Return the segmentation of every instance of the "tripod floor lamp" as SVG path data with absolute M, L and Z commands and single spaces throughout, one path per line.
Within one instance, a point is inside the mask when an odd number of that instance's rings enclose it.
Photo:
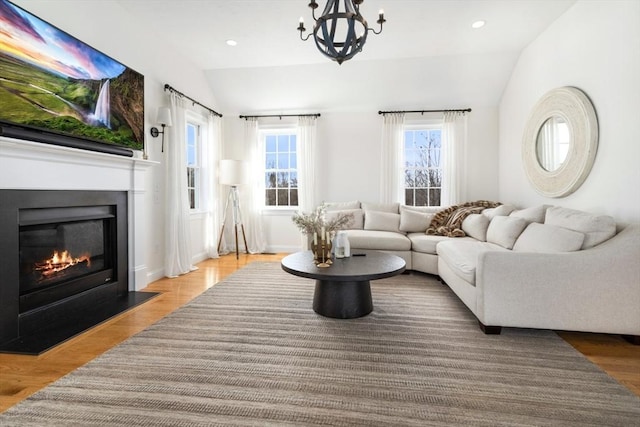
M 236 258 L 239 259 L 238 226 L 240 226 L 244 243 L 246 253 L 249 254 L 239 201 L 238 196 L 238 186 L 246 182 L 246 163 L 238 160 L 221 160 L 219 170 L 219 180 L 221 184 L 230 186 L 228 195 L 224 210 L 223 220 L 217 249 L 220 250 L 225 228 L 229 206 L 231 203 L 233 217 L 235 241 Z

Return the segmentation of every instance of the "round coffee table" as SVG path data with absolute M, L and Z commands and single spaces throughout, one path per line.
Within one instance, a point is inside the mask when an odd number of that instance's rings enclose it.
M 363 256 L 352 256 L 348 258 L 333 259 L 333 264 L 327 268 L 316 267 L 313 261 L 312 251 L 299 252 L 289 255 L 282 259 L 281 266 L 284 271 L 297 276 L 316 280 L 313 304 L 313 310 L 317 313 L 327 317 L 345 319 L 361 317 L 370 313 L 373 309 L 370 280 L 380 279 L 394 276 L 400 274 L 405 270 L 406 264 L 404 260 L 398 256 L 376 251 L 359 251 Z

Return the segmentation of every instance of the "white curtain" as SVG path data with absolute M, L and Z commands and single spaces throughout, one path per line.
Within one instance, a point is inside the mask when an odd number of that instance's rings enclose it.
M 165 145 L 167 161 L 166 231 L 165 276 L 174 277 L 197 269 L 192 263 L 192 258 L 189 219 L 189 204 L 187 188 L 185 130 L 186 116 L 183 100 L 173 92 L 170 97 L 172 120 L 173 125 L 165 128 Z
M 210 258 L 218 258 L 219 254 L 217 250 L 219 232 L 221 227 L 219 216 L 221 199 L 217 176 L 217 169 L 219 164 L 222 141 L 222 122 L 220 118 L 212 114 L 209 114 L 206 125 L 205 139 L 202 142 L 202 194 L 201 207 L 206 215 L 205 220 L 205 251 Z
M 403 193 L 404 183 L 404 178 L 402 161 L 403 157 L 403 139 L 404 113 L 390 113 L 383 115 L 382 143 L 381 186 L 381 203 L 392 203 L 404 201 Z
M 247 201 L 242 207 L 243 223 L 244 221 L 249 253 L 263 253 L 266 248 L 266 241 L 263 230 L 262 223 L 262 208 L 264 205 L 264 160 L 262 144 L 259 137 L 258 126 L 258 121 L 254 118 L 250 118 L 245 121 L 244 136 L 245 152 L 249 154 L 248 180 L 248 184 L 239 187 L 239 191 L 244 194 L 243 200 Z
M 464 112 L 444 112 L 444 119 L 442 137 L 442 162 L 443 172 L 441 202 L 441 206 L 449 206 L 467 201 L 466 198 L 466 155 L 465 151 L 467 135 L 467 118 Z
M 304 212 L 313 210 L 316 206 L 317 202 L 316 198 L 317 188 L 315 165 L 317 158 L 316 148 L 317 118 L 314 116 L 302 116 L 298 118 L 298 129 L 299 137 L 297 146 L 298 158 L 298 207 Z

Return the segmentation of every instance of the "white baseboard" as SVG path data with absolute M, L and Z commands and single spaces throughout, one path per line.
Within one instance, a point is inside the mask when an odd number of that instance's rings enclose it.
M 297 252 L 302 250 L 302 246 L 285 246 L 271 245 L 266 247 L 265 252 L 270 253 L 292 253 Z
M 208 254 L 204 252 L 197 254 L 192 256 L 192 264 L 197 264 L 209 258 Z
M 160 269 L 149 271 L 147 275 L 147 284 L 150 284 L 165 277 L 165 275 L 164 268 L 160 268 Z

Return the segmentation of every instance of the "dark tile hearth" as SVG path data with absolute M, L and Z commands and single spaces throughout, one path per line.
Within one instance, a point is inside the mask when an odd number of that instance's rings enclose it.
M 119 314 L 129 310 L 151 299 L 160 294 L 153 292 L 129 292 L 127 295 L 99 305 L 88 307 L 83 310 L 77 310 L 73 313 L 33 333 L 23 335 L 14 340 L 0 344 L 0 352 L 33 355 L 38 355 L 102 323 Z
M 0 264 L 0 352 L 37 355 L 153 297 L 156 293 L 130 292 L 128 256 L 128 193 L 124 191 L 42 190 L 0 189 L 0 234 L 3 238 L 0 247 L 0 257 L 8 261 Z

